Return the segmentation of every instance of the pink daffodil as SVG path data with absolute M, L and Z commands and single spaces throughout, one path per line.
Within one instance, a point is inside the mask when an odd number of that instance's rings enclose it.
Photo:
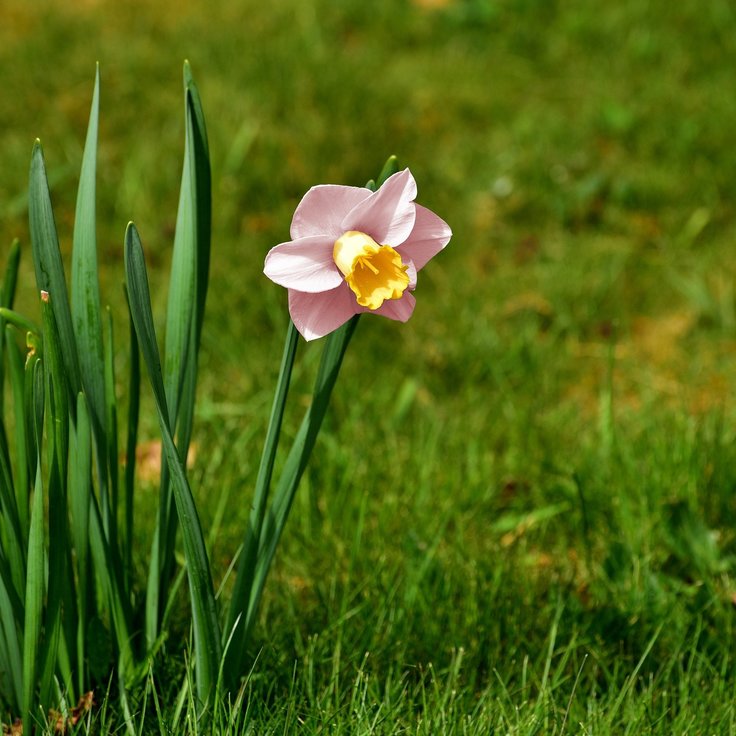
M 308 340 L 319 338 L 333 331 L 356 314 L 370 312 L 403 322 L 409 319 L 415 307 L 414 291 L 418 271 L 450 241 L 451 231 L 447 223 L 429 210 L 413 202 L 417 192 L 416 182 L 408 168 L 393 175 L 375 192 L 366 188 L 334 185 L 315 186 L 306 193 L 294 213 L 290 231 L 292 240 L 275 246 L 266 256 L 264 272 L 272 281 L 288 289 L 290 315 L 297 329 Z

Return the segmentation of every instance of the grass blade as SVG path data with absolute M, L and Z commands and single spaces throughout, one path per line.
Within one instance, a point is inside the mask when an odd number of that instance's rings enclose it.
M 215 685 L 221 654 L 220 633 L 209 563 L 199 519 L 183 465 L 173 441 L 165 392 L 150 303 L 150 295 L 141 242 L 134 225 L 130 224 L 126 232 L 125 245 L 126 280 L 134 324 L 154 395 L 166 460 L 169 466 L 177 512 L 182 532 L 192 606 L 198 691 L 200 699 L 206 703 Z

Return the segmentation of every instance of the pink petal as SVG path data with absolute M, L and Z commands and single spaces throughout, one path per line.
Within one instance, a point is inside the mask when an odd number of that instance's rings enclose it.
M 416 219 L 413 230 L 406 241 L 396 249 L 405 260 L 410 259 L 418 271 L 434 256 L 446 246 L 452 236 L 452 232 L 447 223 L 428 209 L 420 205 L 416 205 Z
M 408 261 L 404 260 L 404 262 L 408 267 L 406 273 L 409 278 L 408 288 L 412 290 L 416 289 L 417 279 L 417 269 L 414 264 L 413 261 L 409 260 Z
M 313 293 L 306 293 L 291 289 L 289 291 L 289 309 L 292 320 L 298 330 L 307 341 L 319 338 L 335 330 L 351 318 L 359 309 L 354 296 L 345 282 L 337 288 L 317 294 Z
M 377 243 L 396 246 L 404 242 L 411 233 L 415 220 L 415 206 L 413 201 L 417 193 L 416 183 L 408 168 L 391 176 L 376 192 L 353 208 L 342 221 L 342 231 L 355 230 L 369 234 Z
M 296 289 L 303 292 L 321 292 L 333 289 L 341 283 L 343 279 L 333 260 L 334 241 L 330 237 L 322 236 L 306 237 L 280 244 L 271 249 L 265 259 L 264 272 L 272 281 L 284 287 Z
M 384 301 L 381 307 L 376 310 L 370 310 L 358 306 L 358 310 L 362 312 L 369 312 L 383 316 L 396 321 L 405 322 L 410 318 L 414 310 L 416 304 L 416 300 L 412 293 L 406 290 L 400 299 L 390 300 Z
M 346 231 L 341 228 L 341 224 L 347 213 L 371 195 L 371 191 L 366 188 L 335 185 L 320 185 L 311 188 L 304 196 L 297 207 L 292 220 L 290 232 L 293 239 L 311 236 L 322 235 L 329 235 L 334 241 Z

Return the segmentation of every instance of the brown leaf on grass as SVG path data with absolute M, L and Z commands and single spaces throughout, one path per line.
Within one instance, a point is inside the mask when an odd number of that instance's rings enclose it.
M 525 291 L 517 294 L 510 299 L 506 301 L 503 307 L 503 312 L 504 316 L 509 316 L 523 312 L 531 312 L 543 317 L 551 318 L 554 313 L 552 305 L 541 293 L 533 291 Z
M 95 703 L 93 690 L 81 695 L 77 704 L 66 717 L 59 711 L 55 709 L 49 709 L 48 714 L 48 722 L 53 728 L 54 733 L 59 734 L 66 734 L 74 726 L 91 710 Z M 2 725 L 2 732 L 3 736 L 23 736 L 23 725 L 21 719 L 16 719 L 12 725 Z
M 159 479 L 161 471 L 162 445 L 160 440 L 151 440 L 151 441 L 139 443 L 136 449 L 136 472 L 139 479 L 145 482 L 155 482 Z M 191 469 L 196 461 L 197 451 L 197 443 L 190 443 L 189 452 L 187 458 L 187 468 Z M 124 464 L 126 459 L 124 453 L 120 458 Z
M 412 0 L 413 4 L 418 7 L 423 9 L 432 10 L 441 9 L 447 7 L 452 4 L 453 0 Z
M 520 267 L 534 260 L 541 250 L 541 243 L 539 238 L 533 234 L 529 234 L 519 239 L 516 244 L 514 250 L 514 263 Z
M 696 322 L 696 316 L 693 312 L 684 310 L 654 317 L 648 317 L 642 316 L 635 319 L 632 325 L 632 350 L 655 363 L 669 362 L 681 350 L 681 341 L 692 329 Z
M 91 690 L 80 697 L 77 705 L 71 711 L 67 718 L 60 712 L 54 709 L 49 709 L 48 716 L 49 722 L 53 724 L 54 733 L 59 734 L 65 734 L 83 718 L 85 714 L 91 710 L 94 704 L 94 693 Z

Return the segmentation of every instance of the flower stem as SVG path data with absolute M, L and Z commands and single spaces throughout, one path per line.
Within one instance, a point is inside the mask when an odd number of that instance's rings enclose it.
M 255 574 L 257 558 L 275 458 L 279 440 L 281 426 L 294 362 L 296 354 L 299 334 L 293 322 L 289 320 L 277 386 L 262 454 L 255 489 L 254 500 L 240 558 L 227 621 L 223 633 L 225 639 L 229 637 L 239 618 L 245 614 L 244 607 L 249 600 Z M 240 651 L 244 644 L 242 620 L 230 644 L 233 653 Z
M 274 493 L 274 498 L 266 514 L 260 521 L 257 549 L 248 572 L 249 586 L 239 588 L 236 580 L 236 592 L 243 597 L 233 597 L 232 609 L 237 609 L 237 614 L 232 615 L 224 635 L 230 634 L 238 616 L 242 616 L 228 651 L 225 670 L 232 686 L 245 670 L 245 656 L 248 640 L 254 624 L 266 578 L 301 478 L 307 465 L 321 427 L 344 356 L 359 319 L 357 315 L 327 337 L 314 387 L 312 402 L 304 418 L 290 450 Z

